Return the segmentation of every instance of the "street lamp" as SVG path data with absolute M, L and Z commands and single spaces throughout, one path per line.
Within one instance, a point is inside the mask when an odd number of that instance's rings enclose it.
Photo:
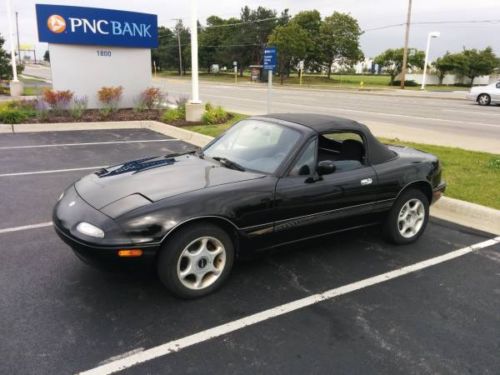
M 203 108 L 202 103 L 199 97 L 198 65 L 198 27 L 197 4 L 198 0 L 191 0 L 191 72 L 192 94 L 191 101 L 186 104 L 186 120 L 190 122 L 197 122 L 201 120 L 203 113 Z
M 10 83 L 10 92 L 11 96 L 21 96 L 23 89 L 22 83 L 18 79 L 16 62 L 15 53 L 15 45 L 13 35 L 13 27 L 11 5 L 11 0 L 6 0 L 6 4 L 8 21 L 8 29 L 10 42 L 11 52 L 11 61 L 13 77 L 12 81 Z
M 422 81 L 421 90 L 425 90 L 426 76 L 427 68 L 430 46 L 431 38 L 437 38 L 440 36 L 440 32 L 432 32 L 428 33 L 426 50 L 425 54 L 425 58 L 423 76 Z

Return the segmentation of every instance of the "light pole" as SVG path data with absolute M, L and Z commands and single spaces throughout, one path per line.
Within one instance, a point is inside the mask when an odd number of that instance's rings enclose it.
M 425 90 L 426 76 L 427 68 L 429 52 L 430 48 L 430 43 L 432 38 L 437 38 L 440 36 L 440 32 L 432 32 L 428 33 L 426 50 L 425 54 L 425 58 L 423 76 L 422 81 L 421 90 Z
M 186 104 L 186 120 L 190 122 L 197 122 L 202 119 L 203 111 L 202 103 L 199 97 L 198 65 L 198 33 L 197 10 L 197 0 L 191 0 L 191 66 L 192 94 L 190 102 Z
M 177 21 L 176 29 L 177 33 L 178 48 L 179 58 L 179 68 L 180 76 L 184 75 L 183 74 L 182 63 L 182 54 L 180 36 L 180 32 L 181 32 L 180 28 L 180 24 L 182 20 L 178 18 L 176 18 L 172 19 Z
M 16 62 L 15 53 L 15 46 L 13 34 L 13 27 L 11 5 L 11 0 L 6 0 L 6 4 L 8 21 L 8 29 L 10 42 L 11 52 L 11 62 L 13 75 L 13 79 L 10 83 L 10 92 L 11 96 L 20 96 L 22 93 L 22 88 L 23 90 L 22 84 L 18 79 Z
M 407 69 L 408 47 L 409 38 L 410 26 L 411 18 L 412 0 L 408 0 L 408 4 L 407 17 L 405 35 L 404 46 L 403 55 L 403 59 L 401 75 L 400 88 L 403 89 L 405 88 L 405 78 Z

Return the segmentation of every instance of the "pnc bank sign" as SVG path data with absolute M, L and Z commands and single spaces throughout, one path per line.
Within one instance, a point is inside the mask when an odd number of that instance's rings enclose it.
M 114 10 L 65 6 L 36 4 L 36 7 L 39 41 L 58 44 L 74 44 L 144 48 L 154 48 L 158 46 L 157 22 L 157 15 Z

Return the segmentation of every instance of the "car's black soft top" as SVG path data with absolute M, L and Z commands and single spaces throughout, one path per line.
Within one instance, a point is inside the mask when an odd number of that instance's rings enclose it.
M 365 137 L 367 145 L 368 160 L 372 164 L 378 164 L 383 163 L 394 158 L 397 155 L 374 137 L 368 127 L 353 120 L 335 116 L 307 113 L 276 113 L 260 116 L 263 118 L 274 119 L 299 124 L 308 127 L 321 134 L 334 131 L 353 131 L 362 133 Z

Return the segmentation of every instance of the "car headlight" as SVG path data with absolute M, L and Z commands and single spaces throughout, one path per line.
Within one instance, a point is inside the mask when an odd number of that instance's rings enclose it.
M 89 223 L 85 222 L 81 222 L 77 225 L 76 230 L 79 232 L 88 236 L 98 238 L 104 238 L 105 235 L 103 230 Z

